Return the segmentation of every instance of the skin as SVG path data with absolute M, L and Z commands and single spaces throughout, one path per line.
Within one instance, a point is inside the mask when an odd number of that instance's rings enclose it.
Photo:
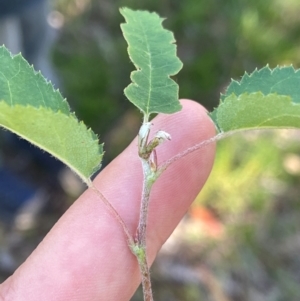
M 15 273 L 0 286 L 0 301 L 17 301 L 21 300 L 32 301 L 39 300 L 48 301 L 103 301 L 122 301 L 129 300 L 137 288 L 140 282 L 139 269 L 135 258 L 128 248 L 125 236 L 122 229 L 101 201 L 93 191 L 87 189 L 57 223 L 23 265 L 19 267 Z M 167 169 L 153 187 L 150 203 L 147 235 L 148 259 L 151 264 L 161 246 L 171 234 L 206 181 L 211 169 L 214 158 L 215 146 L 211 144 L 177 161 Z M 117 210 L 124 220 L 133 236 L 138 223 L 139 206 L 142 184 L 142 174 L 140 162 L 137 153 L 137 140 L 135 139 L 117 158 L 98 175 L 94 182 L 96 186 L 107 198 Z M 158 147 L 157 151 L 159 163 L 163 161 L 193 145 L 214 136 L 215 132 L 214 126 L 203 107 L 191 100 L 181 100 L 183 107 L 182 111 L 171 115 L 159 115 L 153 121 L 152 134 L 161 129 L 171 134 L 172 140 Z

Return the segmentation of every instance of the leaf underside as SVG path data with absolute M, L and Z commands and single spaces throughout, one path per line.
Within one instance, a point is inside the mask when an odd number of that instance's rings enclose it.
M 292 67 L 278 67 L 272 70 L 267 66 L 259 70 L 255 70 L 251 75 L 245 74 L 239 82 L 233 80 L 228 87 L 224 95 L 221 96 L 221 101 L 219 105 L 210 115 L 220 132 L 227 132 L 237 130 L 256 128 L 300 128 L 300 91 L 299 87 L 300 79 L 300 71 L 296 70 Z
M 0 48 L 0 125 L 18 135 L 52 155 L 63 162 L 81 177 L 87 184 L 91 175 L 99 169 L 103 154 L 102 145 L 99 145 L 96 135 L 81 122 L 78 121 L 74 114 L 70 112 L 68 104 L 62 97 L 60 93 L 53 88 L 52 84 L 46 81 L 40 73 L 36 73 L 30 65 L 19 55 L 13 57 L 4 46 Z
M 124 91 L 128 99 L 143 112 L 146 119 L 153 113 L 173 113 L 179 111 L 181 107 L 178 97 L 178 86 L 176 82 L 169 77 L 176 75 L 182 67 L 182 63 L 176 55 L 176 47 L 173 33 L 163 28 L 162 23 L 163 19 L 159 17 L 156 13 L 151 13 L 147 11 L 133 11 L 127 8 L 122 8 L 120 11 L 127 23 L 121 25 L 122 32 L 128 44 L 128 51 L 130 58 L 137 70 L 131 73 L 131 78 L 132 82 Z

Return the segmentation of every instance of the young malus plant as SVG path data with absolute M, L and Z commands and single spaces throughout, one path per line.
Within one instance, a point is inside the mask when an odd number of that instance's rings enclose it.
M 172 163 L 212 142 L 223 138 L 237 131 L 262 128 L 300 128 L 300 92 L 299 88 L 300 72 L 292 67 L 278 67 L 272 70 L 267 66 L 250 74 L 245 73 L 240 81 L 232 80 L 221 98 L 219 106 L 210 114 L 218 132 L 216 136 L 191 147 L 158 165 L 156 150 L 158 146 L 171 140 L 170 135 L 162 129 L 149 139 L 152 125 L 150 119 L 152 114 L 157 113 L 171 114 L 181 110 L 178 94 L 179 86 L 170 77 L 176 75 L 183 66 L 176 54 L 175 40 L 172 33 L 162 27 L 162 19 L 157 14 L 146 11 L 135 11 L 123 7 L 120 11 L 126 22 L 120 26 L 128 45 L 128 54 L 136 69 L 131 74 L 132 83 L 125 89 L 125 96 L 142 112 L 143 122 L 138 134 L 138 145 L 137 154 L 140 159 L 143 172 L 143 186 L 141 198 L 139 223 L 136 232 L 131 233 L 117 211 L 100 191 L 95 187 L 90 179 L 92 175 L 100 169 L 103 152 L 103 145 L 99 143 L 97 136 L 81 122 L 79 122 L 66 101 L 57 90 L 29 65 L 20 55 L 12 56 L 5 47 L 0 47 L 0 125 L 25 139 L 59 159 L 75 172 L 101 199 L 123 229 L 130 249 L 138 261 L 140 268 L 145 301 L 153 301 L 147 254 L 146 236 L 147 232 L 147 220 L 151 189 L 160 176 Z

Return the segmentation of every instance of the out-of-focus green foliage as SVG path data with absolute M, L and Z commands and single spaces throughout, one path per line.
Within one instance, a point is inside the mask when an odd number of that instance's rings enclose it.
M 298 300 L 300 293 L 298 284 L 299 272 L 298 246 L 300 209 L 299 194 L 300 167 L 299 144 L 299 132 L 295 130 L 283 130 L 279 131 L 250 132 L 246 135 L 237 134 L 219 143 L 217 155 L 211 176 L 193 205 L 194 207 L 205 206 L 215 213 L 215 217 L 223 227 L 224 232 L 215 240 L 205 240 L 201 239 L 198 243 L 200 250 L 199 255 L 204 263 L 210 265 L 217 280 L 223 287 L 223 294 L 231 296 L 235 295 L 238 300 L 259 300 L 263 297 L 267 300 Z M 235 293 L 227 291 L 228 286 L 236 289 Z
M 248 209 L 256 209 L 260 210 L 266 206 L 272 195 L 275 185 L 279 190 L 280 176 L 282 173 L 282 157 L 285 151 L 281 149 L 276 148 L 276 136 L 271 130 L 260 134 L 254 133 L 248 133 L 244 138 L 241 133 L 219 142 L 217 154 L 213 169 L 209 179 L 196 201 L 196 202 L 214 207 L 225 218 L 229 218 L 233 215 Z M 277 136 L 277 140 L 281 139 Z

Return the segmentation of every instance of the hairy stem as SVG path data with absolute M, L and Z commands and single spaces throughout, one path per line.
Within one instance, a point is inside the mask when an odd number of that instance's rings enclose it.
M 117 211 L 114 207 L 100 191 L 94 186 L 92 182 L 91 183 L 90 181 L 89 186 L 100 198 L 106 206 L 112 215 L 118 222 L 122 228 L 126 236 L 129 246 L 133 245 L 134 244 L 134 240 L 131 234 L 130 233 L 128 228 L 123 220 Z
M 172 164 L 178 160 L 210 144 L 211 143 L 218 141 L 233 134 L 233 132 L 229 132 L 225 133 L 220 133 L 217 135 L 207 140 L 205 140 L 187 149 L 180 153 L 179 153 L 166 161 L 161 165 L 157 171 L 157 177 L 159 177 L 162 173 L 164 171 Z
M 140 247 L 145 248 L 146 248 L 146 236 L 147 222 L 150 194 L 153 183 L 149 178 L 149 171 L 148 173 L 149 167 L 146 165 L 149 164 L 142 159 L 143 170 L 144 174 L 143 185 L 141 200 L 140 209 L 139 222 L 137 230 L 137 234 L 136 241 L 139 245 Z
M 131 248 L 132 252 L 137 258 L 141 273 L 144 301 L 153 301 L 153 297 L 149 267 L 147 261 L 147 253 L 146 236 L 148 212 L 151 188 L 154 183 L 158 178 L 171 164 L 193 152 L 198 150 L 211 143 L 219 140 L 230 134 L 225 135 L 223 133 L 201 142 L 176 155 L 165 162 L 156 170 L 156 162 L 151 162 L 151 154 L 155 152 L 155 146 L 149 150 L 149 146 L 151 146 L 151 142 L 147 145 L 148 141 L 149 131 L 144 132 L 144 137 L 139 137 L 141 142 L 139 152 L 142 163 L 144 179 L 143 180 L 143 187 L 141 201 L 139 223 L 135 240 L 135 244 Z M 151 128 L 149 126 L 147 130 Z
M 139 222 L 136 235 L 136 250 L 139 251 L 134 253 L 137 257 L 140 269 L 141 274 L 143 291 L 144 297 L 144 301 L 153 301 L 153 296 L 151 286 L 151 281 L 149 267 L 147 261 L 147 248 L 146 241 L 147 223 L 149 203 L 151 189 L 154 182 L 153 173 L 149 164 L 148 160 L 141 158 L 143 170 L 144 179 L 143 180 L 143 186 L 141 199 L 140 212 Z
M 143 291 L 144 297 L 144 301 L 153 301 L 153 296 L 152 292 L 151 283 L 150 273 L 147 261 L 146 250 L 146 230 L 148 211 L 148 207 L 151 188 L 153 183 L 150 179 L 148 172 L 144 173 L 144 184 L 142 195 L 142 198 L 140 214 L 139 224 L 135 240 L 130 233 L 125 223 L 117 211 L 114 207 L 100 191 L 95 187 L 91 181 L 87 181 L 88 186 L 97 194 L 106 206 L 112 215 L 118 222 L 121 226 L 126 236 L 128 244 L 132 252 L 136 257 L 138 261 L 141 274 Z M 147 182 L 145 179 L 149 179 Z
M 144 301 L 153 301 L 153 295 L 151 285 L 151 281 L 150 272 L 147 261 L 146 254 L 145 252 L 144 262 L 139 262 L 139 264 L 141 273 L 142 281 L 143 293 L 144 297 Z
M 221 133 L 207 140 L 201 142 L 191 147 L 167 160 L 158 169 L 157 166 L 155 148 L 165 140 L 170 140 L 169 134 L 160 132 L 156 134 L 155 138 L 148 143 L 148 139 L 151 125 L 149 122 L 143 124 L 139 133 L 139 155 L 142 163 L 143 173 L 143 186 L 141 200 L 139 222 L 135 238 L 133 238 L 123 220 L 115 208 L 97 188 L 93 184 L 89 179 L 86 182 L 91 189 L 99 196 L 115 219 L 116 219 L 122 228 L 126 236 L 129 247 L 132 252 L 136 257 L 140 268 L 143 291 L 144 301 L 154 301 L 151 285 L 150 271 L 147 260 L 147 246 L 146 242 L 147 226 L 148 212 L 151 189 L 154 183 L 159 177 L 171 164 L 193 152 L 211 143 L 231 135 L 231 131 L 225 134 Z
M 150 272 L 147 260 L 147 246 L 146 242 L 147 226 L 148 212 L 151 188 L 154 183 L 157 179 L 157 164 L 155 148 L 165 140 L 170 138 L 168 134 L 161 131 L 156 133 L 155 137 L 149 142 L 148 141 L 151 125 L 146 118 L 140 129 L 138 137 L 138 153 L 141 160 L 143 172 L 143 185 L 141 198 L 139 222 L 134 243 L 131 247 L 131 251 L 136 257 L 138 261 L 141 274 L 142 285 L 143 289 L 144 301 L 153 301 L 153 296 L 151 286 Z

